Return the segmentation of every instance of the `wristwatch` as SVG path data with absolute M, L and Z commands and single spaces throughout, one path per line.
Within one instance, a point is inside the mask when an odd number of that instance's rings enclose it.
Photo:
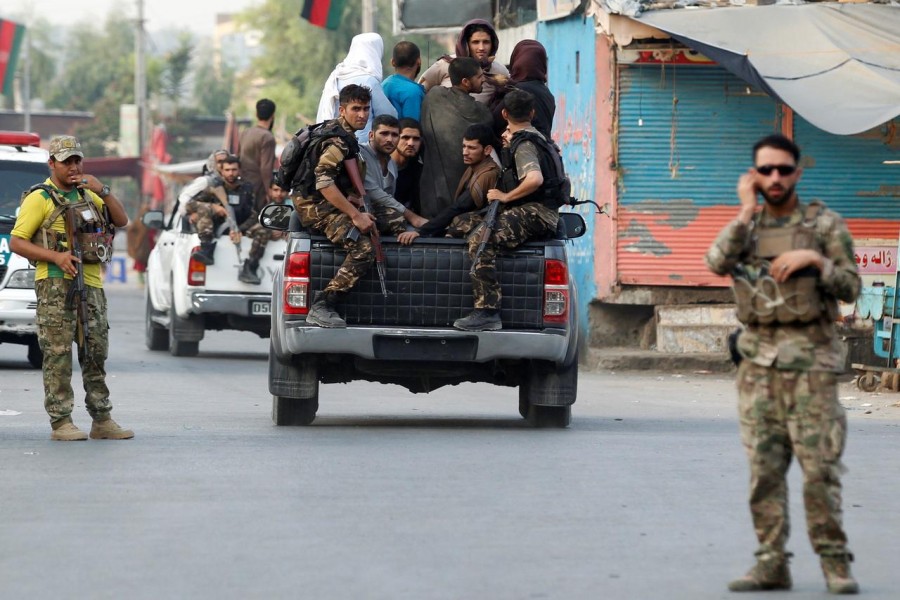
M 98 195 L 99 195 L 101 199 L 104 198 L 110 194 L 110 187 L 107 185 L 103 185 Z

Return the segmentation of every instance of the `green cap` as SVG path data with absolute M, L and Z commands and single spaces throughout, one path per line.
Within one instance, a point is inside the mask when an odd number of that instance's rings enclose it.
M 84 157 L 80 142 L 73 136 L 58 136 L 51 140 L 49 146 L 49 154 L 57 161 L 64 161 L 73 156 Z

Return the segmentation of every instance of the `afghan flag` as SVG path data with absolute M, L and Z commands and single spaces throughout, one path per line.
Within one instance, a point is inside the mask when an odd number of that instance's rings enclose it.
M 340 24 L 345 2 L 345 0 L 305 0 L 300 14 L 301 18 L 305 19 L 313 25 L 331 30 L 337 30 Z
M 17 60 L 20 49 L 25 33 L 25 26 L 8 20 L 0 19 L 0 94 L 6 95 L 12 92 Z

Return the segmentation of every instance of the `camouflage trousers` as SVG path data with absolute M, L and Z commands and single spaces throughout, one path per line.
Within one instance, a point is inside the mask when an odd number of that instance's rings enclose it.
M 474 211 L 455 216 L 447 228 L 445 237 L 456 238 L 465 238 L 479 225 L 484 221 L 484 214 L 480 211 Z
M 227 220 L 216 213 L 211 203 L 192 200 L 184 207 L 187 215 L 196 215 L 195 227 L 199 238 L 202 243 L 209 243 L 214 241 L 216 230 Z M 249 254 L 249 260 L 258 262 L 264 254 L 266 245 L 273 237 L 274 232 L 257 223 L 251 225 L 241 230 L 241 233 L 251 238 L 252 242 Z
M 758 553 L 783 554 L 789 534 L 788 495 L 786 476 L 792 457 L 796 456 L 803 472 L 803 493 L 808 534 L 814 550 L 821 555 L 844 554 L 847 540 L 842 524 L 840 476 L 844 469 L 841 460 L 846 437 L 846 415 L 838 399 L 835 373 L 823 371 L 790 371 L 760 366 L 744 359 L 739 368 L 737 377 L 741 438 L 750 462 L 750 507 L 755 530 L 760 546 Z
M 496 226 L 481 255 L 475 263 L 472 278 L 474 305 L 475 309 L 500 309 L 501 291 L 496 272 L 496 257 L 500 250 L 507 249 L 511 250 L 531 239 L 539 239 L 551 237 L 555 234 L 559 213 L 534 201 L 523 205 L 506 208 L 502 207 L 498 213 Z M 482 220 L 469 234 L 467 240 L 470 259 L 475 260 L 481 230 L 484 225 Z
M 325 287 L 325 293 L 339 293 L 348 292 L 369 270 L 374 262 L 374 250 L 369 236 L 361 234 L 354 240 L 346 237 L 354 228 L 351 218 L 326 201 L 310 201 L 297 197 L 292 199 L 302 225 L 323 234 L 335 245 L 345 250 L 347 254 L 336 275 Z M 402 220 L 404 229 L 396 232 L 405 231 L 405 221 L 399 212 L 389 208 L 375 214 L 379 230 L 393 233 L 392 228 L 396 228 Z
M 72 372 L 72 344 L 77 341 L 77 319 L 75 310 L 66 307 L 66 295 L 72 282 L 61 278 L 49 278 L 34 282 L 37 301 L 36 317 L 39 343 L 43 356 L 44 404 L 52 425 L 69 420 L 74 407 L 74 392 L 71 384 Z M 78 357 L 81 367 L 86 409 L 92 418 L 101 420 L 107 417 L 112 408 L 109 398 L 109 390 L 105 382 L 105 362 L 108 352 L 108 335 L 107 304 L 103 289 L 87 287 L 89 336 L 86 345 L 78 345 Z

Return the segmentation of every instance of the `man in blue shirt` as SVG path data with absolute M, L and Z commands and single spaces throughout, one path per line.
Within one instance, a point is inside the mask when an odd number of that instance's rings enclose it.
M 421 105 L 425 95 L 424 86 L 414 82 L 421 68 L 421 57 L 419 48 L 413 42 L 401 41 L 394 46 L 391 63 L 395 70 L 395 74 L 390 76 L 383 81 L 382 86 L 384 93 L 397 111 L 399 119 L 408 118 L 419 120 Z

